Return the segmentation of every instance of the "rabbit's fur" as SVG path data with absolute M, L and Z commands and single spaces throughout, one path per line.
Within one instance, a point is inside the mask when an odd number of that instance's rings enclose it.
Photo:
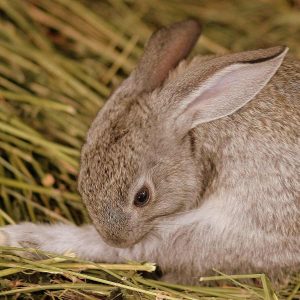
M 145 52 L 136 69 L 112 95 L 103 109 L 99 112 L 88 133 L 86 142 L 82 149 L 79 189 L 95 227 L 91 226 L 78 227 L 67 225 L 36 225 L 28 223 L 5 227 L 0 236 L 0 244 L 35 246 L 45 250 L 61 253 L 71 250 L 81 257 L 104 262 L 123 262 L 127 260 L 153 261 L 161 266 L 166 280 L 184 283 L 197 283 L 199 276 L 211 273 L 213 268 L 229 273 L 263 272 L 274 278 L 278 278 L 284 273 L 300 270 L 300 211 L 299 188 L 300 62 L 285 56 L 287 51 L 284 47 L 279 47 L 220 56 L 196 57 L 189 62 L 184 60 L 194 45 L 200 32 L 199 24 L 192 19 L 163 29 L 154 34 L 148 43 Z M 146 185 L 150 191 L 150 201 L 143 207 L 134 206 L 133 199 L 140 188 Z

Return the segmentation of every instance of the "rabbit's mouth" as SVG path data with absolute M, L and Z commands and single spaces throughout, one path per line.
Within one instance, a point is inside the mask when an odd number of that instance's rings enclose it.
M 102 237 L 105 243 L 106 243 L 110 246 L 118 248 L 129 248 L 133 246 L 138 243 L 146 237 L 148 233 L 144 234 L 146 235 L 140 237 L 137 239 L 107 239 Z
M 116 232 L 105 233 L 104 234 L 102 230 L 98 230 L 98 231 L 104 242 L 110 246 L 118 248 L 129 248 L 133 246 L 146 238 L 151 231 L 152 230 L 143 231 L 139 230 L 142 228 L 138 228 L 136 229 L 128 229 L 126 233 L 124 232 L 120 232 L 116 233 Z M 125 235 L 125 238 L 121 237 Z
M 109 239 L 102 237 L 105 243 L 109 245 L 110 246 L 118 248 L 128 248 L 133 245 L 133 244 L 126 239 L 113 239 L 109 238 Z

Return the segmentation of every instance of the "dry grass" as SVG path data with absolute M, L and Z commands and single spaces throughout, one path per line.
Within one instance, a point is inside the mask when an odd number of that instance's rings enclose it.
M 196 48 L 196 53 L 222 53 L 281 44 L 287 44 L 296 57 L 300 57 L 300 1 L 267 0 L 253 1 L 163 0 L 126 1 L 116 0 L 104 1 L 82 0 L 0 0 L 0 221 L 0 225 L 13 224 L 24 220 L 73 223 L 80 224 L 89 220 L 76 191 L 76 179 L 80 148 L 86 131 L 97 110 L 101 107 L 110 92 L 133 68 L 146 40 L 155 28 L 189 16 L 197 17 L 205 23 L 204 34 Z M 232 281 L 236 287 L 180 287 L 142 278 L 137 272 L 146 265 L 106 266 L 96 266 L 90 262 L 80 262 L 73 258 L 50 256 L 39 261 L 25 260 L 8 250 L 0 252 L 0 297 L 11 297 L 15 299 L 45 298 L 54 299 L 98 299 L 105 296 L 122 294 L 129 299 L 210 299 L 214 298 L 231 299 L 277 299 L 264 276 L 259 276 L 262 287 L 240 285 Z M 298 275 L 276 294 L 280 299 L 300 299 Z

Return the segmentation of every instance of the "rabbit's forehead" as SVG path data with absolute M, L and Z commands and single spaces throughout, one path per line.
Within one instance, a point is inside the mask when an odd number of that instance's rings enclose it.
M 100 111 L 93 122 L 88 133 L 88 142 L 94 143 L 97 138 L 106 139 L 111 139 L 117 137 L 122 136 L 129 131 L 132 132 L 139 130 L 142 128 L 147 130 L 149 124 L 153 118 L 152 109 L 149 105 L 150 96 L 143 94 L 127 96 L 115 94 L 105 105 Z
M 91 199 L 96 197 L 102 200 L 106 198 L 123 199 L 127 199 L 127 193 L 137 174 L 141 166 L 145 161 L 149 155 L 150 149 L 153 145 L 153 131 L 157 135 L 158 133 L 155 127 L 156 122 L 150 107 L 147 103 L 148 95 L 138 95 L 131 99 L 121 99 L 119 104 L 112 102 L 104 108 L 104 110 L 98 114 L 89 131 L 87 141 L 82 149 L 81 156 L 81 166 L 79 184 L 82 191 Z
M 141 165 L 141 159 L 147 150 L 147 146 L 142 131 L 125 131 L 123 134 L 121 128 L 119 133 L 112 133 L 113 129 L 108 132 L 102 134 L 104 135 L 96 142 L 91 145 L 85 145 L 82 150 L 82 156 L 80 176 L 80 182 L 81 188 L 90 200 L 96 197 L 102 201 L 106 199 L 115 199 L 119 201 L 125 201 L 127 198 L 127 193 Z
M 143 144 L 145 144 L 146 140 L 149 135 L 150 126 L 149 117 L 142 112 L 140 105 L 129 105 L 125 109 L 117 111 L 108 111 L 99 118 L 97 125 L 98 129 L 92 131 L 89 137 L 90 141 L 90 144 L 97 148 L 99 147 L 105 150 L 106 148 L 110 149 L 116 149 L 117 152 L 125 146 L 138 148 Z

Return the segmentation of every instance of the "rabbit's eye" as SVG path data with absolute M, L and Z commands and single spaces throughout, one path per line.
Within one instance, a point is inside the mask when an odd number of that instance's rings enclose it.
M 150 193 L 148 188 L 144 186 L 139 190 L 135 196 L 134 201 L 134 205 L 140 207 L 146 205 L 148 202 L 150 197 Z

